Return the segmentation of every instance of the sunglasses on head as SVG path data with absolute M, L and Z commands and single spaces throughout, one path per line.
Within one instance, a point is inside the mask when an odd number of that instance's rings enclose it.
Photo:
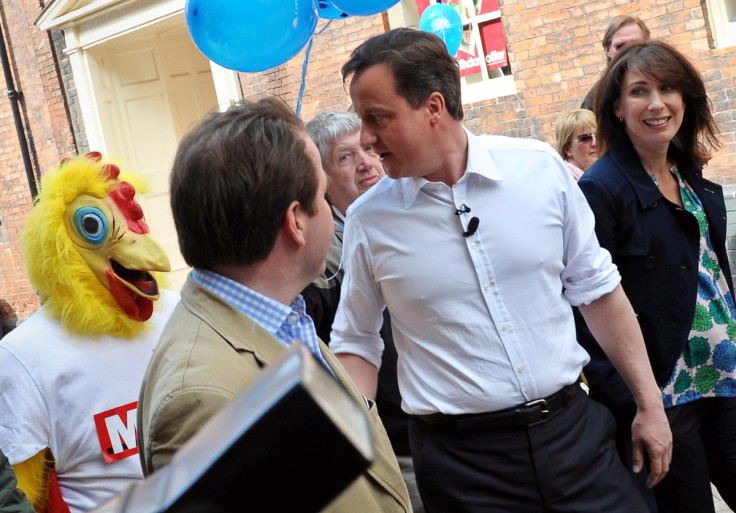
M 573 141 L 581 143 L 586 143 L 596 138 L 596 134 L 594 133 L 583 133 L 573 139 Z

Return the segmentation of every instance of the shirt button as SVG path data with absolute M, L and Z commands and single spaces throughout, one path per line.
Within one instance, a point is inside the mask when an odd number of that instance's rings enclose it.
M 476 250 L 477 248 L 477 244 L 475 243 L 471 243 L 470 247 L 472 250 Z
M 488 292 L 490 292 L 492 289 L 493 288 L 491 284 L 485 284 L 484 286 L 484 290 Z
M 518 374 L 519 372 L 520 374 L 524 372 L 525 371 L 525 367 L 523 366 L 519 366 L 517 370 L 518 370 Z
M 289 315 L 287 319 L 287 322 L 292 325 L 296 323 L 298 319 L 296 315 Z
M 507 324 L 505 324 L 501 326 L 501 330 L 505 332 L 506 331 L 508 331 L 509 327 Z

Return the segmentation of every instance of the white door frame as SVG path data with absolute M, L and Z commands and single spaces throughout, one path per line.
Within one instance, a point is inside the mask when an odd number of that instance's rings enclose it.
M 179 17 L 184 24 L 184 0 L 91 0 L 87 1 L 71 0 L 55 0 L 48 5 L 34 23 L 42 30 L 58 29 L 63 31 L 66 45 L 64 52 L 68 55 L 74 78 L 81 112 L 89 147 L 105 153 L 107 149 L 102 130 L 87 53 L 87 49 L 123 35 Z M 242 100 L 242 91 L 237 73 L 210 62 L 218 103 L 224 108 L 232 102 Z

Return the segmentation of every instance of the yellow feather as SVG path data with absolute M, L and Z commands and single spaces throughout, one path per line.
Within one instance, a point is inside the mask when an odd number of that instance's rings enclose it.
M 23 491 L 37 512 L 42 512 L 47 510 L 48 502 L 48 480 L 50 471 L 54 468 L 54 460 L 49 449 L 45 449 L 25 461 L 12 466 L 16 474 L 18 483 L 18 488 Z

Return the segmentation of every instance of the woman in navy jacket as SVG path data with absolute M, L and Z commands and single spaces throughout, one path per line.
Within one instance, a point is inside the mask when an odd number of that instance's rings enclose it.
M 600 158 L 578 182 L 596 216 L 596 232 L 602 246 L 609 250 L 622 275 L 622 285 L 638 316 L 655 376 L 660 386 L 673 435 L 673 457 L 668 475 L 654 489 L 659 512 L 714 512 L 710 481 L 714 483 L 731 509 L 736 508 L 736 359 L 736 311 L 726 245 L 726 210 L 721 186 L 702 178 L 702 166 L 710 157 L 711 150 L 717 148 L 716 128 L 702 79 L 688 59 L 666 43 L 652 41 L 627 47 L 603 74 L 595 101 Z M 592 355 L 585 372 L 593 397 L 608 406 L 617 418 L 621 441 L 629 435 L 633 409 L 633 397 L 586 329 L 579 329 L 580 341 Z M 621 454 L 629 462 L 630 454 Z

